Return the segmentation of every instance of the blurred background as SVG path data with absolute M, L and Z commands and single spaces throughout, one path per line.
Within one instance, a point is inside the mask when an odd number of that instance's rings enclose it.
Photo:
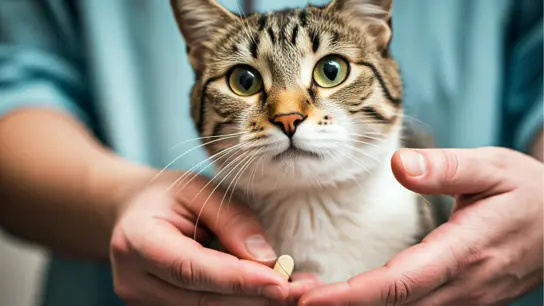
M 40 248 L 20 241 L 11 237 L 0 231 L 0 306 L 33 306 L 37 304 L 42 288 L 43 272 L 46 266 L 47 259 L 47 255 L 46 251 Z

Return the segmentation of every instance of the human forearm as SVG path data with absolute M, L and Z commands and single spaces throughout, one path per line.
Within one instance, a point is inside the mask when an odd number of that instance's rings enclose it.
M 65 254 L 95 259 L 107 259 L 109 241 L 118 208 L 131 193 L 149 180 L 152 170 L 126 162 L 101 146 L 79 123 L 68 116 L 54 111 L 42 109 L 26 109 L 9 114 L 0 120 L 0 225 L 12 233 Z

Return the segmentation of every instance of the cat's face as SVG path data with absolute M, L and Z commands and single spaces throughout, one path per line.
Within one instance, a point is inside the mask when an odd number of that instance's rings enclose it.
M 171 0 L 178 23 L 187 43 L 189 56 L 197 76 L 191 97 L 193 119 L 204 142 L 212 142 L 205 147 L 211 155 L 217 154 L 213 161 L 220 167 L 221 176 L 236 180 L 239 173 L 241 186 L 247 186 L 251 180 L 261 189 L 271 188 L 322 185 L 350 179 L 373 168 L 396 144 L 401 121 L 401 83 L 396 64 L 387 51 L 391 35 L 389 14 L 391 7 L 391 0 L 337 0 L 323 8 L 312 7 L 239 17 L 227 11 L 214 1 L 196 0 Z

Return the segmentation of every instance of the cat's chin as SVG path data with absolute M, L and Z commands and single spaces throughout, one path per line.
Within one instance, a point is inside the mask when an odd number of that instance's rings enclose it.
M 323 155 L 312 151 L 299 148 L 294 146 L 290 146 L 290 147 L 279 153 L 273 156 L 271 160 L 278 163 L 284 163 L 288 161 L 307 159 L 318 160 L 325 158 Z
M 237 186 L 242 189 L 261 195 L 265 195 L 271 193 L 281 190 L 286 192 L 289 191 L 318 190 L 325 187 L 333 187 L 350 181 L 353 182 L 368 174 L 362 169 L 358 169 L 354 166 L 349 167 L 350 160 L 340 161 L 335 158 L 335 154 L 327 154 L 323 155 L 306 152 L 301 152 L 297 150 L 286 151 L 280 155 L 276 154 L 262 160 L 253 167 L 249 167 L 238 181 Z

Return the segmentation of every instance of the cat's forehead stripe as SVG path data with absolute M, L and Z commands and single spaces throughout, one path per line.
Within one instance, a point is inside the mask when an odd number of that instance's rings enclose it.
M 298 34 L 298 28 L 299 30 L 298 24 L 295 24 L 292 31 L 291 40 L 291 44 L 295 45 L 297 40 Z
M 259 18 L 258 22 L 259 26 L 258 30 L 261 31 L 267 26 L 267 24 L 268 16 L 266 14 L 262 14 Z
M 309 34 L 312 42 L 312 49 L 314 53 L 317 52 L 318 49 L 320 44 L 320 36 L 318 32 L 314 30 L 311 30 Z
M 307 25 L 307 14 L 306 10 L 302 10 L 299 15 L 299 17 L 300 23 L 302 27 L 306 27 Z
M 269 35 L 270 40 L 274 46 L 276 39 L 273 29 L 271 28 L 273 27 L 268 27 L 267 30 L 268 35 Z
M 258 55 L 258 49 L 260 41 L 260 37 L 259 36 L 255 36 L 251 41 L 250 39 L 250 46 L 249 48 L 251 52 L 252 57 L 256 59 L 257 59 Z

